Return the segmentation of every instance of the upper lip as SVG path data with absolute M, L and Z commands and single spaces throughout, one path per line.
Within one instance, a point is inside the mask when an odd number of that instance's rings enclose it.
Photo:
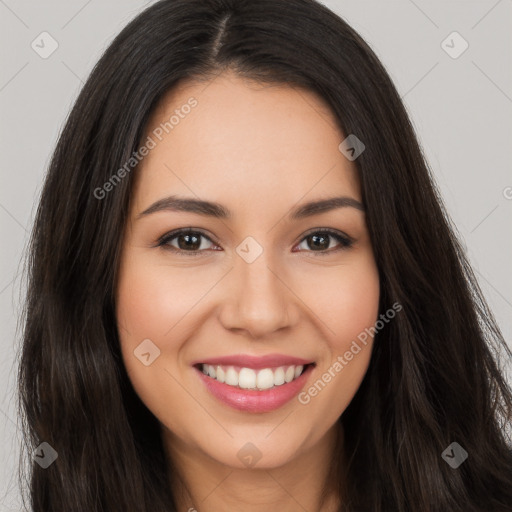
M 312 361 L 296 357 L 282 354 L 269 354 L 261 356 L 238 354 L 204 359 L 193 362 L 192 365 L 205 364 L 216 366 L 214 365 L 236 366 L 257 369 L 296 365 L 306 365 L 314 362 Z

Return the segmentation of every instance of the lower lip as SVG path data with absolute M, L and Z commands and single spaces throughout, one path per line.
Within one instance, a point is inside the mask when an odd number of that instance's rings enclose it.
M 279 408 L 291 400 L 300 392 L 314 367 L 311 363 L 299 377 L 288 383 L 265 390 L 252 390 L 235 387 L 220 382 L 206 375 L 199 368 L 193 367 L 197 372 L 211 394 L 224 403 L 231 407 L 245 412 L 258 413 L 270 412 Z

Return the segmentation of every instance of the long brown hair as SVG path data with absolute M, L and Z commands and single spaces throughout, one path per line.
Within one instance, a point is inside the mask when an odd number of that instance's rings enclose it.
M 359 174 L 368 225 L 380 276 L 382 313 L 397 301 L 404 309 L 376 335 L 369 369 L 356 395 L 338 421 L 344 425 L 346 468 L 333 467 L 333 474 L 347 473 L 339 488 L 345 511 L 441 512 L 512 511 L 512 447 L 505 431 L 512 421 L 512 393 L 500 369 L 496 353 L 501 349 L 512 357 L 451 226 L 400 97 L 381 63 L 360 36 L 343 20 L 315 0 L 159 0 L 122 29 L 96 65 L 81 92 L 62 131 L 45 180 L 28 253 L 28 286 L 18 384 L 26 447 L 30 455 L 44 441 L 58 453 L 58 458 L 45 469 L 30 459 L 29 492 L 32 511 L 176 511 L 169 485 L 172 463 L 165 460 L 158 422 L 134 392 L 121 359 L 114 311 L 116 274 L 134 172 L 128 172 L 103 199 L 94 193 L 138 150 L 149 116 L 161 97 L 182 80 L 193 78 L 207 80 L 226 69 L 260 82 L 304 87 L 321 95 L 329 104 L 345 135 L 355 133 L 367 148 L 355 162 Z M 468 460 L 453 469 L 441 455 L 455 441 L 468 453 Z M 342 458 L 338 451 L 333 458 L 334 467 Z

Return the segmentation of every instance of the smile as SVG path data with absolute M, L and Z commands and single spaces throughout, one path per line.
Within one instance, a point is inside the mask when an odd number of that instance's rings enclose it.
M 211 359 L 193 364 L 194 369 L 210 394 L 224 404 L 241 411 L 255 413 L 261 413 L 273 411 L 283 406 L 295 397 L 304 387 L 316 364 L 303 359 L 274 355 L 262 356 L 264 357 L 244 356 L 234 356 Z

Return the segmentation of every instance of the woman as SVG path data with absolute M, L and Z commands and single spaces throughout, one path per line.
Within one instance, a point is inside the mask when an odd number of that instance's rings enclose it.
M 30 249 L 29 284 L 19 382 L 28 448 L 32 456 L 30 495 L 32 510 L 271 511 L 512 511 L 512 448 L 506 432 L 512 417 L 512 395 L 492 351 L 500 347 L 511 356 L 448 220 L 400 98 L 381 64 L 363 40 L 342 20 L 314 0 L 162 0 L 144 11 L 119 34 L 95 67 L 74 106 L 55 150 L 40 202 Z

